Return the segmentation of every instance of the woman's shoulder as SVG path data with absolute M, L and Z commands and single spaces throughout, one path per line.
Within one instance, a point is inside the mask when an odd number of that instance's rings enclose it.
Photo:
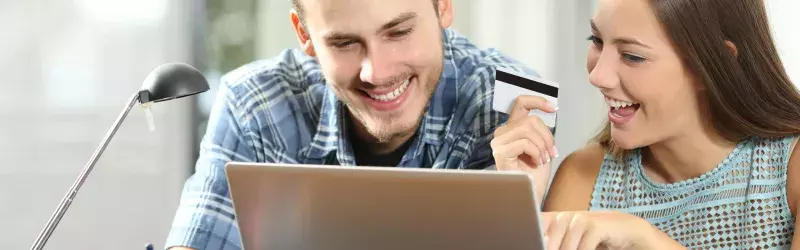
M 606 154 L 606 149 L 599 144 L 594 143 L 587 146 L 572 153 L 564 159 L 559 166 L 548 190 L 544 208 L 545 211 L 581 211 L 588 210 L 595 184 L 602 164 Z
M 800 203 L 800 147 L 797 146 L 800 136 L 793 136 L 790 140 L 789 148 L 790 152 L 787 167 L 787 187 L 786 185 L 787 198 L 792 214 L 797 218 L 798 206 Z

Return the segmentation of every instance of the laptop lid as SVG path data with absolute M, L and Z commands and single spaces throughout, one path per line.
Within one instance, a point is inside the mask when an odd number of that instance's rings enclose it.
M 543 238 L 531 179 L 525 173 L 470 170 L 443 170 L 365 167 L 349 167 L 248 163 L 228 163 L 225 168 L 244 249 L 290 249 L 295 250 L 328 249 L 332 250 L 383 249 L 506 249 L 543 249 Z

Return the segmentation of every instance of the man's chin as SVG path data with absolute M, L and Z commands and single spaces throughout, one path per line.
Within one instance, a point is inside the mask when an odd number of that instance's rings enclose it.
M 403 138 L 407 137 L 411 135 L 416 131 L 416 127 L 408 125 L 404 126 L 398 126 L 399 124 L 386 123 L 382 123 L 368 128 L 368 133 L 375 139 L 377 143 L 385 143 L 398 138 Z

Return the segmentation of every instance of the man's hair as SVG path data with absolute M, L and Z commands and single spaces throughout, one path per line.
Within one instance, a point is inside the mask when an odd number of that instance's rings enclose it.
M 296 12 L 303 28 L 307 30 L 307 27 L 304 20 L 305 12 L 301 3 L 302 0 L 291 0 L 292 6 L 292 7 Z M 438 1 L 440 0 L 432 0 L 433 7 L 436 14 L 438 15 Z

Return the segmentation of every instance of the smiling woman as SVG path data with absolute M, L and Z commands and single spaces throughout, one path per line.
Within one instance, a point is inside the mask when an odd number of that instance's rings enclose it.
M 798 238 L 794 234 L 800 191 L 800 151 L 795 147 L 800 133 L 800 93 L 788 78 L 774 44 L 764 4 L 761 0 L 720 1 L 716 0 L 599 0 L 597 11 L 591 21 L 592 35 L 587 61 L 590 82 L 604 95 L 609 106 L 607 125 L 591 146 L 570 155 L 559 168 L 544 206 L 547 211 L 592 211 L 575 213 L 547 213 L 549 243 L 567 249 L 596 246 L 653 248 L 667 246 L 697 248 L 789 248 Z

